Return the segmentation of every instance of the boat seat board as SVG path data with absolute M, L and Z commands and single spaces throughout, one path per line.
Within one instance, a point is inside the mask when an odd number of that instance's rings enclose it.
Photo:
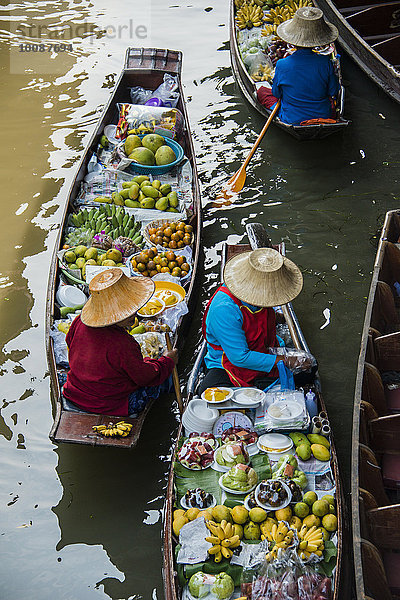
M 120 417 L 85 413 L 62 411 L 57 428 L 52 438 L 54 442 L 66 442 L 82 444 L 94 446 L 109 446 L 125 448 L 134 447 L 137 443 L 143 423 L 154 401 L 151 401 L 137 418 L 127 417 Z M 93 425 L 107 424 L 111 422 L 117 422 L 121 420 L 132 423 L 133 425 L 130 435 L 124 438 L 118 437 L 104 437 L 92 431 Z
M 386 506 L 390 504 L 388 497 L 384 488 L 381 468 L 378 463 L 374 454 L 370 448 L 363 444 L 359 444 L 359 485 L 371 493 L 379 506 Z
M 392 333 L 400 330 L 400 322 L 393 294 L 390 285 L 385 281 L 378 281 L 375 296 L 371 318 L 371 326 L 379 331 L 384 335 L 388 333 Z
M 398 454 L 400 457 L 400 414 L 395 415 L 388 415 L 377 418 L 373 418 L 368 422 L 369 435 L 371 442 L 370 446 L 376 453 Z M 367 417 L 366 413 L 363 414 Z
M 400 491 L 400 455 L 386 454 L 382 458 L 382 466 L 383 482 L 385 487 L 391 489 Z M 400 550 L 400 542 L 398 548 Z
M 374 340 L 374 344 L 376 364 L 378 368 L 381 372 L 388 371 L 400 371 L 400 331 L 390 334 L 377 337 Z
M 361 544 L 362 564 L 364 580 L 364 588 L 366 593 L 377 600 L 393 600 L 389 587 L 383 562 L 378 549 L 368 540 L 362 539 Z
M 392 593 L 400 597 L 400 553 L 389 552 L 385 552 L 383 557 L 383 561 L 388 582 L 389 587 Z
M 390 389 L 386 386 L 385 389 L 385 395 L 387 403 L 388 408 L 388 412 L 393 413 L 400 413 L 400 388 Z
M 370 535 L 369 538 L 380 550 L 396 550 L 400 549 L 400 504 L 399 504 L 371 509 L 366 514 L 367 522 Z

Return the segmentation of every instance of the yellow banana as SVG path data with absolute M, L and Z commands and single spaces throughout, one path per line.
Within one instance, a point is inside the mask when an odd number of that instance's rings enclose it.
M 221 546 L 226 548 L 230 547 L 230 542 L 228 538 L 225 539 L 221 541 Z
M 222 552 L 218 552 L 220 553 L 215 554 L 214 559 L 215 562 L 217 563 L 221 562 L 222 558 Z
M 233 554 L 231 549 L 223 546 L 221 546 L 221 552 L 224 557 L 228 559 L 229 559 L 232 557 L 232 553 Z
M 216 536 L 209 536 L 205 538 L 206 541 L 214 545 L 219 544 L 220 541 L 218 537 Z
M 208 549 L 208 554 L 213 555 L 215 555 L 221 552 L 221 546 L 219 545 L 215 545 Z

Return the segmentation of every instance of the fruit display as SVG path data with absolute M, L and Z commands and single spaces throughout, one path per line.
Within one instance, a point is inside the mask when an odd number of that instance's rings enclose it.
M 124 181 L 121 188 L 117 191 L 115 191 L 109 196 L 98 196 L 94 198 L 94 202 L 104 204 L 111 204 L 130 208 L 153 209 L 161 211 L 178 213 L 179 200 L 177 192 L 173 190 L 169 183 L 163 183 L 159 180 L 155 179 L 151 181 L 148 175 L 139 175 L 134 177 L 129 181 Z
M 225 600 L 231 597 L 235 586 L 232 578 L 227 573 L 220 573 L 216 575 L 212 575 L 201 572 L 203 571 L 198 571 L 189 579 L 188 587 L 190 594 L 195 598 L 202 598 L 206 596 L 210 599 L 210 593 L 212 598 L 219 600 Z
M 278 524 L 274 523 L 270 529 L 265 527 L 265 539 L 270 542 L 270 549 L 266 556 L 266 560 L 270 562 L 276 559 L 279 553 L 281 554 L 295 545 L 297 541 L 297 532 L 289 526 L 287 522 L 283 521 L 279 521 Z
M 102 424 L 93 426 L 92 429 L 97 433 L 105 437 L 127 437 L 130 433 L 133 426 L 132 423 L 121 421 L 115 423 L 110 423 L 107 425 Z
M 164 303 L 166 308 L 174 306 L 181 301 L 181 296 L 180 296 L 172 291 L 167 289 L 163 289 L 165 290 L 156 290 L 154 294 L 155 297 L 161 299 Z
M 188 489 L 183 499 L 187 507 L 194 507 L 202 510 L 210 507 L 213 502 L 213 498 L 212 494 L 206 492 L 200 488 L 194 489 Z
M 188 275 L 190 270 L 190 266 L 184 255 L 176 254 L 174 251 L 170 250 L 163 252 L 159 252 L 158 249 L 153 247 L 133 256 L 131 260 L 132 270 L 146 276 L 152 277 L 160 273 L 170 273 L 173 277 L 182 278 Z
M 63 262 L 66 267 L 72 270 L 80 270 L 80 277 L 83 281 L 85 278 L 87 265 L 113 267 L 120 266 L 118 267 L 124 266 L 122 253 L 114 247 L 106 251 L 100 251 L 95 247 L 88 247 L 81 245 L 65 251 L 63 258 Z
M 142 330 L 138 331 L 141 326 L 138 326 L 129 332 L 133 335 L 137 335 L 140 333 L 145 333 L 145 335 L 140 336 L 137 340 L 140 346 L 142 355 L 144 358 L 148 358 L 157 359 L 162 353 L 165 349 L 165 345 L 161 341 L 157 334 L 148 333 Z M 136 329 L 136 332 L 133 331 Z
M 160 314 L 165 308 L 165 304 L 159 298 L 152 297 L 145 305 L 138 310 L 137 314 L 143 317 L 151 317 Z
M 184 247 L 193 243 L 193 228 L 192 226 L 181 221 L 175 221 L 157 226 L 154 224 L 150 224 L 146 229 L 146 233 L 151 244 L 158 245 L 172 249 L 179 249 Z
M 260 27 L 264 19 L 264 15 L 263 11 L 261 7 L 253 3 L 243 3 L 237 11 L 235 20 L 238 28 L 241 29 L 250 29 L 254 27 Z
M 178 459 L 182 465 L 192 470 L 198 470 L 207 468 L 212 464 L 214 457 L 214 451 L 218 444 L 213 434 L 211 433 L 204 433 L 200 434 L 191 434 L 189 438 L 184 442 L 178 453 Z
M 249 491 L 257 484 L 258 478 L 256 471 L 252 468 L 246 465 L 238 464 L 231 468 L 228 472 L 223 475 L 220 480 L 224 487 L 235 492 L 245 493 Z
M 81 209 L 77 212 L 70 215 L 68 221 L 68 226 L 75 228 L 67 234 L 65 241 L 66 245 L 73 246 L 86 242 L 85 244 L 90 243 L 95 235 L 102 233 L 110 236 L 111 240 L 116 240 L 120 236 L 131 239 L 136 246 L 142 247 L 144 244 L 142 235 L 140 233 L 141 223 L 136 221 L 133 215 L 130 215 L 121 207 L 107 205 L 96 207 Z
M 289 502 L 291 498 L 291 493 L 283 482 L 279 480 L 265 480 L 260 483 L 255 492 L 255 496 L 256 502 L 269 508 L 276 509 L 281 507 Z
M 306 474 L 298 468 L 297 458 L 291 454 L 286 454 L 281 456 L 276 464 L 273 469 L 272 478 L 275 479 L 287 479 L 291 480 L 296 484 L 303 490 L 307 485 L 308 481 Z
M 302 461 L 306 461 L 313 457 L 322 462 L 328 462 L 330 459 L 330 442 L 326 437 L 319 434 L 308 434 L 306 437 L 304 434 L 296 432 L 291 432 L 290 436 L 294 443 L 296 448 L 296 454 Z
M 247 444 L 251 444 L 256 442 L 258 438 L 257 433 L 248 429 L 242 428 L 237 426 L 235 427 L 231 427 L 223 431 L 221 438 L 222 442 L 225 443 L 229 441 L 242 441 Z
M 219 524 L 211 520 L 207 520 L 206 525 L 212 535 L 205 537 L 207 542 L 211 543 L 211 546 L 208 550 L 208 554 L 214 557 L 214 561 L 218 563 L 224 558 L 231 559 L 233 552 L 232 550 L 240 545 L 240 538 L 238 534 L 235 534 L 235 530 L 233 524 L 223 519 Z
M 135 134 L 129 134 L 125 140 L 123 147 L 126 157 L 142 165 L 151 166 L 155 165 L 160 166 L 168 165 L 176 161 L 176 155 L 174 151 L 166 142 L 165 138 L 161 135 L 150 133 L 141 138 Z
M 246 444 L 242 442 L 227 442 L 218 448 L 215 453 L 215 461 L 221 466 L 230 468 L 237 464 L 249 464 L 249 456 L 246 448 Z

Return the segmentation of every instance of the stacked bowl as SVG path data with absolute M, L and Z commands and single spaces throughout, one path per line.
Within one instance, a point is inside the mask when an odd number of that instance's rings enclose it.
M 213 426 L 219 415 L 219 410 L 207 407 L 207 402 L 201 399 L 192 399 L 189 403 L 183 415 L 182 420 L 185 430 L 185 435 L 187 436 L 191 433 L 195 432 L 199 433 L 204 432 L 210 433 L 213 429 Z

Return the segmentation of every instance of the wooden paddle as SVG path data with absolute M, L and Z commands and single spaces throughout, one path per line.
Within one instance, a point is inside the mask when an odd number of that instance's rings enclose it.
M 256 141 L 244 162 L 239 169 L 228 181 L 223 187 L 217 197 L 217 200 L 222 198 L 229 200 L 234 194 L 239 192 L 243 189 L 246 179 L 246 168 L 262 140 L 271 123 L 280 107 L 281 102 L 279 99 L 275 106 L 263 128 Z
M 183 405 L 180 387 L 179 378 L 176 366 L 175 365 L 172 374 L 174 386 L 175 391 L 179 410 L 181 415 L 183 412 Z M 172 350 L 172 346 L 170 336 L 168 332 L 166 332 L 165 335 L 167 350 L 170 351 Z

